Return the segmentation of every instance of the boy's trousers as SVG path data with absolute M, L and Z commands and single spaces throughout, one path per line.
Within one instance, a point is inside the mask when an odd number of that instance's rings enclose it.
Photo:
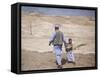
M 67 52 L 67 59 L 70 63 L 70 60 L 72 62 L 76 61 L 75 60 L 74 54 L 72 50 L 71 50 Z

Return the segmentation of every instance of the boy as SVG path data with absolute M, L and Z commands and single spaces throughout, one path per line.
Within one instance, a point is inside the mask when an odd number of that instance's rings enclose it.
M 75 58 L 73 52 L 73 48 L 72 39 L 70 37 L 68 40 L 68 43 L 65 43 L 65 49 L 67 53 L 67 57 L 68 63 L 72 63 L 75 64 Z

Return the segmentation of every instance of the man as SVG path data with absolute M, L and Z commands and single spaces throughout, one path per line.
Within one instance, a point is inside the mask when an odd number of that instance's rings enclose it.
M 62 51 L 62 47 L 63 43 L 66 43 L 65 39 L 64 41 L 64 36 L 62 32 L 59 30 L 59 26 L 61 25 L 57 24 L 55 26 L 55 31 L 52 35 L 51 40 L 50 38 L 49 45 L 51 45 L 51 43 L 54 47 L 55 54 L 56 58 L 56 61 L 58 65 L 58 69 L 59 67 L 61 70 L 62 66 L 62 62 L 61 64 L 62 57 L 61 59 Z

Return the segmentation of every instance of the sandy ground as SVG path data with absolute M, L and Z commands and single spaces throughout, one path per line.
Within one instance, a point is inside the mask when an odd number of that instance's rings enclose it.
M 22 70 L 34 70 L 49 69 L 58 69 L 56 64 L 55 57 L 54 53 L 48 52 L 41 53 L 37 52 L 33 51 L 35 52 L 31 51 L 27 51 L 23 50 L 22 55 Z M 82 67 L 94 67 L 95 65 L 95 55 L 91 53 L 89 54 L 78 54 L 80 53 L 75 54 L 75 60 L 76 64 L 75 65 L 71 63 L 68 63 L 66 59 L 66 53 L 63 53 L 62 58 L 62 60 L 63 68 L 67 68 Z
M 79 16 L 52 16 L 44 15 L 36 13 L 32 13 L 26 14 L 22 13 L 22 30 L 21 28 L 22 34 L 22 66 L 22 70 L 26 70 L 41 69 L 49 69 L 56 68 L 55 59 L 55 57 L 53 53 L 53 47 L 48 45 L 49 41 L 51 35 L 54 30 L 54 24 L 61 24 L 60 30 L 64 33 L 65 38 L 67 41 L 67 38 L 72 38 L 73 42 L 73 47 L 76 49 L 73 52 L 75 53 L 76 61 L 77 65 L 69 64 L 65 62 L 63 66 L 64 68 L 81 67 L 85 67 L 90 66 L 88 67 L 94 66 L 95 62 L 95 55 L 94 57 L 95 51 L 95 19 L 93 17 Z M 65 54 L 63 54 L 63 58 L 66 59 Z M 64 46 L 63 48 L 63 52 L 65 52 L 64 50 Z

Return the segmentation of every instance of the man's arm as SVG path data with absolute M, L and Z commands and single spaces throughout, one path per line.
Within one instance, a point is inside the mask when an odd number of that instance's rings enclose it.
M 49 46 L 50 46 L 54 39 L 56 35 L 56 33 L 54 32 L 51 37 L 49 42 Z
M 68 43 L 64 36 L 64 34 L 62 34 L 62 38 L 65 45 L 66 44 Z

